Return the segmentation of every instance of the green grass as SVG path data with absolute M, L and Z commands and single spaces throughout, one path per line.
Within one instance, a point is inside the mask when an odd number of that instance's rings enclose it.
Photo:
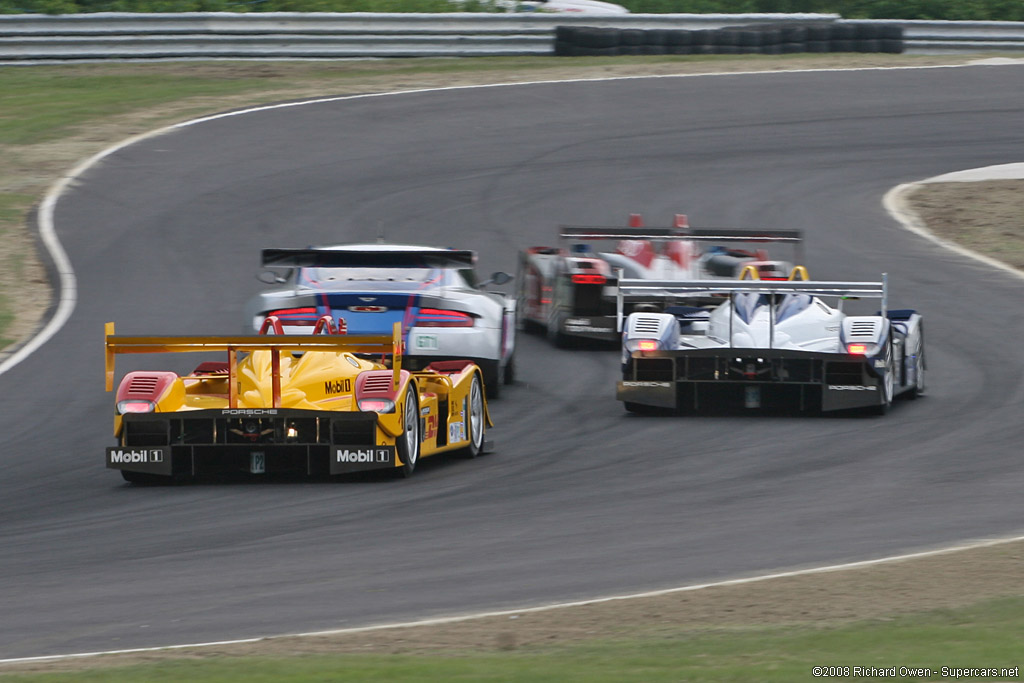
M 814 680 L 811 672 L 814 666 L 851 667 L 851 675 L 842 680 L 893 680 L 887 676 L 852 676 L 852 667 L 887 669 L 891 667 L 930 668 L 933 675 L 897 677 L 904 681 L 942 679 L 941 667 L 1014 668 L 1024 664 L 1021 636 L 1024 631 L 1024 596 L 985 603 L 964 609 L 934 611 L 885 621 L 860 622 L 833 628 L 768 627 L 670 633 L 628 641 L 595 641 L 560 647 L 481 653 L 442 653 L 431 655 L 360 655 L 187 659 L 177 659 L 151 664 L 68 673 L 12 675 L 2 680 L 34 682 L 67 681 L 85 682 L 188 681 L 203 683 L 243 681 L 250 683 L 281 681 L 308 683 L 323 681 L 511 682 L 548 683 L 583 681 L 590 683 L 653 683 L 681 681 L 785 683 Z M 1002 676 L 1003 681 L 1020 679 L 1019 671 Z M 958 680 L 979 680 L 969 675 Z
M 42 67 L 0 69 L 0 143 L 27 144 L 57 139 L 71 128 L 97 118 L 111 116 L 189 97 L 207 95 L 228 95 L 266 87 L 266 82 L 256 78 L 197 78 L 189 75 L 189 66 L 182 66 L 179 74 L 140 73 L 104 74 L 90 67 L 62 68 Z

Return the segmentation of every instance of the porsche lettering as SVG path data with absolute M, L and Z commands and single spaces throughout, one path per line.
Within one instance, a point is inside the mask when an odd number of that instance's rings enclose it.
M 278 411 L 275 409 L 223 409 L 220 414 L 227 415 L 239 415 L 248 416 L 271 415 L 277 415 Z

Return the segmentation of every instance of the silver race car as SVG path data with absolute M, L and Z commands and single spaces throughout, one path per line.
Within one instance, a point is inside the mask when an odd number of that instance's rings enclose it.
M 262 264 L 266 269 L 258 279 L 274 286 L 249 300 L 245 312 L 247 326 L 258 332 L 270 321 L 284 333 L 311 334 L 320 316 L 329 315 L 350 335 L 387 334 L 395 322 L 402 323 L 406 367 L 416 371 L 437 360 L 471 360 L 483 370 L 486 393 L 493 398 L 499 394 L 501 385 L 514 381 L 515 299 L 483 288 L 489 285 L 502 285 L 512 280 L 510 275 L 496 271 L 487 282 L 478 282 L 474 269 L 475 252 L 408 245 L 374 244 L 350 244 L 308 249 L 263 249 Z
M 662 409 L 685 410 L 783 407 L 827 411 L 858 408 L 885 413 L 899 393 L 915 399 L 925 388 L 925 352 L 922 316 L 916 310 L 888 310 L 887 278 L 877 282 L 842 282 L 731 280 L 674 281 L 622 280 L 619 284 L 618 306 L 620 323 L 625 305 L 632 298 L 644 301 L 660 297 L 666 304 L 659 312 L 631 312 L 623 324 L 623 379 L 618 383 L 617 396 L 631 413 Z M 880 312 L 868 315 L 850 315 L 842 309 L 849 299 L 881 299 Z M 719 296 L 722 303 L 710 308 L 671 304 L 673 300 L 687 302 L 698 296 Z

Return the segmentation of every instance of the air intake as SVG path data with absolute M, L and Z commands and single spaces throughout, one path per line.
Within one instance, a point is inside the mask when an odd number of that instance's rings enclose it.
M 658 336 L 660 334 L 661 320 L 657 318 L 637 317 L 633 319 L 632 333 L 638 334 Z
M 383 392 L 390 392 L 392 385 L 392 377 L 390 373 L 388 374 L 375 374 L 366 377 L 363 386 L 364 393 Z
M 878 321 L 870 320 L 861 320 L 857 321 L 851 321 L 849 339 L 860 338 L 875 339 L 879 329 L 879 325 Z

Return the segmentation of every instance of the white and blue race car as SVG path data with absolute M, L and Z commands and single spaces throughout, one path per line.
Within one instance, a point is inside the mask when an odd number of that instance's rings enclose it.
M 326 314 L 351 335 L 370 335 L 387 333 L 396 321 L 402 324 L 406 367 L 414 371 L 438 360 L 471 360 L 481 368 L 488 397 L 498 396 L 501 385 L 514 382 L 515 318 L 515 299 L 499 292 L 485 290 L 485 286 L 506 284 L 512 277 L 499 271 L 480 283 L 474 271 L 475 252 L 409 245 L 379 244 L 349 244 L 316 248 L 263 250 L 261 281 L 275 286 L 250 299 L 245 309 L 246 326 L 258 332 L 271 316 L 287 334 L 311 334 L 318 320 Z
M 861 408 L 884 414 L 898 394 L 914 399 L 924 391 L 926 362 L 922 316 L 915 310 L 888 310 L 887 277 L 878 282 L 855 282 L 732 280 L 659 281 L 622 279 L 619 284 L 619 321 L 627 302 L 661 300 L 658 311 L 629 313 L 622 326 L 623 379 L 618 383 L 617 396 L 628 411 L 640 413 L 666 409 L 684 411 L 779 407 L 826 411 Z M 881 310 L 872 315 L 850 315 L 842 309 L 849 299 L 881 299 Z M 711 296 L 722 297 L 722 303 L 710 308 L 674 304 Z

